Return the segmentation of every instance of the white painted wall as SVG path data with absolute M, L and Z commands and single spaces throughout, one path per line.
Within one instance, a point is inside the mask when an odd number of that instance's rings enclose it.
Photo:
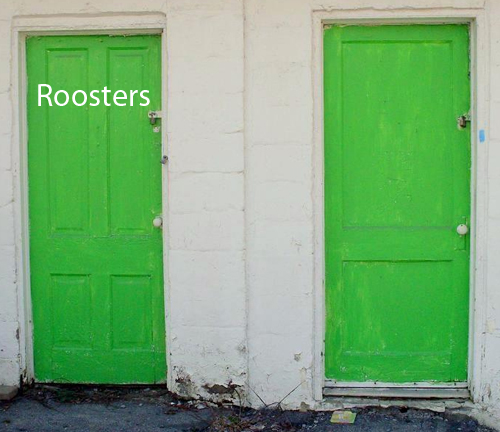
M 474 333 L 472 382 L 477 411 L 500 420 L 500 187 L 500 121 L 500 0 L 151 0 L 145 3 L 134 0 L 1 0 L 0 17 L 0 236 L 0 384 L 18 385 L 20 375 L 30 375 L 29 329 L 23 279 L 21 215 L 21 169 L 19 129 L 19 70 L 16 22 L 50 29 L 52 20 L 65 27 L 104 23 L 109 28 L 116 22 L 142 20 L 146 11 L 166 23 L 167 144 L 170 161 L 165 183 L 167 288 L 169 387 L 188 396 L 215 397 L 208 392 L 211 385 L 239 386 L 238 393 L 255 407 L 261 404 L 256 393 L 267 403 L 277 402 L 298 386 L 284 403 L 295 408 L 303 402 L 315 407 L 321 384 L 321 315 L 321 253 L 316 246 L 321 227 L 318 216 L 318 142 L 319 54 L 321 49 L 316 26 L 321 18 L 394 18 L 440 16 L 478 16 L 478 127 L 486 130 L 487 140 L 476 147 L 477 227 Z

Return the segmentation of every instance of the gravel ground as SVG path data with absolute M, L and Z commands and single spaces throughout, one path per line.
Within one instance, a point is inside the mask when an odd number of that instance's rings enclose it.
M 334 425 L 330 423 L 331 413 L 322 412 L 308 413 L 277 410 L 254 410 L 213 406 L 199 402 L 187 402 L 178 400 L 165 390 L 156 388 L 124 389 L 95 389 L 83 387 L 49 387 L 33 388 L 9 403 L 0 403 L 0 431 L 33 432 L 182 432 L 204 431 L 209 432 L 302 431 L 327 432 L 331 431 L 368 432 L 443 432 L 453 431 L 470 432 L 488 432 L 493 430 L 480 426 L 469 417 L 408 409 L 373 409 L 357 410 L 358 415 L 353 425 Z

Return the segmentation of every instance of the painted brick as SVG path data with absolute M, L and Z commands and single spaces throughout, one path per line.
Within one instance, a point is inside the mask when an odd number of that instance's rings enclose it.
M 218 0 L 213 0 L 209 1 L 203 0 L 170 0 L 167 5 L 168 11 L 172 13 L 179 11 L 189 12 L 194 11 L 207 11 L 211 12 L 215 11 L 220 13 L 224 11 L 237 12 L 242 13 L 242 7 L 241 2 L 236 1 Z
M 316 9 L 362 9 L 370 5 L 371 8 L 380 10 L 389 9 L 422 9 L 427 8 L 431 9 L 436 8 L 443 8 L 447 7 L 452 8 L 482 8 L 485 4 L 485 0 L 430 0 L 418 1 L 418 2 L 410 0 L 383 0 L 379 1 L 374 5 L 366 0 L 351 0 L 347 2 L 340 0 L 312 0 L 312 6 Z
M 496 77 L 500 71 L 500 26 L 496 25 L 492 25 L 490 29 L 490 59 L 492 71 L 491 72 L 491 77 Z M 500 101 L 500 85 L 497 79 L 493 78 L 490 83 L 491 87 L 491 95 L 493 100 Z M 500 2 L 496 1 L 489 1 L 489 13 L 491 17 L 494 17 L 500 15 Z
M 242 228 L 244 215 L 242 211 L 227 211 L 225 212 L 203 212 L 191 214 L 171 214 L 169 221 L 170 244 L 171 250 L 196 250 L 200 251 L 219 250 L 243 250 L 244 246 Z
M 247 159 L 252 168 L 251 174 L 253 183 L 257 184 L 262 182 L 273 181 L 291 182 L 297 184 L 304 184 L 311 188 L 312 150 L 312 146 L 286 144 L 280 145 L 256 145 L 251 147 L 248 152 Z M 307 193 L 304 199 L 308 199 L 310 193 Z M 289 186 L 294 188 L 294 185 Z
M 286 255 L 301 255 L 305 257 L 311 253 L 312 247 L 312 228 L 310 224 L 304 222 L 272 221 L 252 221 L 252 225 L 249 231 L 248 243 L 251 248 L 253 253 L 275 256 Z
M 10 92 L 0 93 L 0 135 L 6 135 L 11 133 L 12 129 L 12 107 L 10 99 Z
M 3 274 L 0 278 L 0 296 L 2 300 L 0 307 L 0 322 L 12 321 L 18 319 L 17 294 L 17 287 L 15 283 L 7 281 L 7 276 L 6 278 Z M 14 264 L 11 254 L 8 258 L 9 262 L 10 260 Z M 4 248 L 0 248 L 0 259 L 2 255 L 3 249 Z
M 11 386 L 19 386 L 20 371 L 19 364 L 17 360 L 7 359 L 0 359 L 0 385 Z
M 170 254 L 170 301 L 175 304 L 178 310 L 172 314 L 172 322 L 175 327 L 189 326 L 194 327 L 202 326 L 227 328 L 232 327 L 244 327 L 246 322 L 245 305 L 245 284 L 241 276 L 244 272 L 244 258 L 243 253 L 225 252 L 202 252 L 180 251 L 172 250 Z
M 17 292 L 15 266 L 15 250 L 14 246 L 1 246 L 0 251 L 0 321 L 15 321 L 18 319 L 17 296 Z
M 496 186 L 500 181 L 500 171 L 498 168 L 498 162 L 500 159 L 500 140 L 490 140 L 488 150 L 489 154 L 488 161 L 488 182 L 489 186 L 488 193 L 488 211 L 489 217 L 496 221 L 491 223 L 491 226 L 500 221 L 500 191 Z M 496 243 L 491 244 L 495 250 L 496 248 Z
M 205 211 L 244 210 L 244 179 L 242 173 L 235 174 L 231 173 L 227 174 L 213 173 L 174 173 L 170 175 L 169 183 L 170 187 L 169 200 L 169 206 L 171 213 L 189 213 Z
M 275 24 L 269 27 L 264 27 L 259 23 L 258 31 L 255 31 L 251 26 L 250 31 L 250 36 L 247 41 L 247 52 L 254 57 L 252 62 L 246 66 L 253 73 L 249 78 L 253 80 L 255 78 L 254 71 L 263 66 L 269 66 L 274 65 L 279 68 L 276 70 L 271 70 L 271 73 L 276 73 L 280 69 L 286 66 L 287 61 L 291 67 L 295 64 L 308 66 L 311 56 L 311 48 L 310 39 L 311 29 L 309 25 L 296 26 L 292 27 L 282 26 Z M 301 90 L 298 86 L 294 86 L 295 90 Z M 267 5 L 267 2 L 261 5 Z
M 498 121 L 495 121 L 495 119 L 500 118 L 500 96 L 498 101 L 493 101 L 490 103 L 491 115 L 492 120 L 490 124 L 489 138 L 493 140 L 500 141 L 500 125 Z M 498 68 L 499 74 L 500 72 L 500 68 Z M 499 88 L 500 91 L 500 85 Z
M 300 144 L 311 144 L 312 136 L 312 127 L 309 123 L 306 127 L 303 121 L 304 118 L 311 115 L 310 107 L 307 103 L 300 106 L 261 106 L 255 105 L 251 111 L 252 115 L 248 120 L 247 125 L 249 129 L 247 136 L 253 143 L 260 144 L 285 144 L 289 143 Z
M 259 253 L 254 253 L 249 258 L 252 264 L 248 272 L 249 285 L 253 287 L 253 292 L 257 298 L 263 297 L 274 297 L 278 299 L 288 295 L 297 298 L 300 302 L 312 297 L 313 292 L 313 286 L 311 282 L 313 274 L 313 268 L 312 255 L 306 261 L 301 254 L 274 255 Z
M 13 203 L 10 203 L 0 207 L 0 246 L 9 246 L 14 245 L 15 241 L 14 232 L 14 224 Z
M 204 136 L 194 137 L 190 137 L 188 132 L 185 134 L 181 132 L 169 134 L 168 147 L 170 172 L 242 172 L 244 168 L 243 132 L 237 132 L 221 135 L 207 132 Z
M 18 387 L 14 386 L 0 386 L 0 401 L 9 401 L 13 399 L 17 394 L 18 392 Z
M 201 59 L 205 59 L 213 57 L 229 58 L 234 57 L 242 57 L 243 32 L 241 10 L 224 12 L 217 10 L 208 11 L 204 10 L 198 11 L 190 10 L 186 12 L 172 13 L 169 17 L 169 40 L 168 44 L 169 50 L 169 58 L 172 62 L 176 57 L 195 57 Z M 171 65 L 174 69 L 171 73 L 175 73 L 175 66 Z M 211 76 L 206 76 L 209 81 Z
M 10 134 L 4 134 L 0 136 L 0 170 L 10 171 L 12 165 L 11 162 L 12 158 L 11 157 Z M 9 174 L 12 176 L 12 173 Z
M 13 201 L 13 183 L 12 185 L 13 179 L 12 172 L 4 170 L 0 170 L 0 183 L 2 186 L 0 189 L 0 207 L 3 207 L 9 204 Z
M 137 2 L 129 0 L 107 0 L 105 3 L 100 0 L 91 0 L 83 2 L 69 2 L 65 3 L 60 0 L 48 0 L 43 2 L 39 2 L 35 0 L 19 0 L 17 8 L 17 13 L 24 15 L 31 14 L 35 15 L 40 14 L 56 14 L 61 13 L 61 8 L 67 13 L 78 13 L 97 14 L 106 12 L 129 11 L 148 12 L 162 9 L 164 2 L 161 0 L 152 0 L 149 3 Z
M 243 130 L 243 118 L 242 114 L 243 104 L 243 99 L 241 94 L 207 94 L 202 98 L 196 95 L 188 98 L 185 93 L 172 91 L 169 98 L 168 107 L 175 107 L 175 110 L 170 108 L 167 125 L 169 133 L 181 133 L 185 136 L 193 137 L 198 139 L 204 137 L 207 133 L 232 134 L 239 132 Z
M 17 322 L 0 322 L 0 359 L 16 359 L 19 354 L 19 342 L 17 338 L 18 324 Z
M 237 327 L 226 328 L 201 326 L 193 327 L 176 327 L 171 332 L 171 348 L 175 355 L 172 359 L 171 365 L 174 382 L 172 390 L 185 393 L 180 387 L 185 383 L 191 384 L 195 389 L 189 393 L 211 396 L 202 388 L 206 384 L 210 385 L 217 384 L 226 385 L 230 382 L 243 386 L 246 380 L 245 341 L 245 329 Z
M 285 3 L 280 0 L 268 0 L 264 2 L 257 0 L 247 0 L 246 6 L 247 18 L 247 24 L 251 30 L 266 28 L 300 28 L 306 24 L 305 16 L 310 15 L 310 6 L 309 2 L 298 0 L 287 0 Z
M 278 402 L 288 394 L 293 391 L 287 398 L 287 405 L 292 400 L 306 401 L 310 399 L 311 386 L 311 359 L 309 355 L 305 355 L 306 363 L 302 359 L 302 347 L 308 345 L 312 334 L 284 336 L 266 331 L 266 334 L 252 336 L 252 342 L 249 347 L 250 354 L 250 377 L 252 378 L 252 373 L 258 373 L 257 379 L 252 379 L 251 384 L 253 389 L 260 395 L 264 395 L 264 400 L 269 404 Z M 299 361 L 296 360 L 296 355 L 300 355 Z M 278 363 L 282 367 L 275 367 Z M 254 401 L 255 405 L 260 402 Z M 297 404 L 292 402 L 293 407 Z
M 172 72 L 169 77 L 169 86 L 177 93 L 188 95 L 194 99 L 198 99 L 202 95 L 206 95 L 207 100 L 212 100 L 216 95 L 242 93 L 243 89 L 243 76 L 244 70 L 241 55 L 229 57 L 208 57 L 203 62 L 203 68 L 199 67 L 199 60 L 196 56 L 177 56 L 171 60 L 176 63 L 171 68 Z M 222 73 L 222 71 L 227 71 L 230 73 Z
M 312 313 L 312 304 L 313 300 L 312 295 L 308 295 L 301 292 L 304 288 L 295 283 L 288 285 L 288 294 L 284 296 L 278 296 L 273 293 L 273 286 L 267 284 L 261 287 L 266 289 L 260 289 L 251 298 L 250 306 L 253 310 L 252 323 L 252 334 L 256 336 L 260 334 L 265 335 L 270 333 L 270 328 L 272 334 L 293 337 L 297 338 L 294 344 L 296 350 L 310 349 L 311 344 L 307 338 L 311 336 L 310 329 L 302 324 L 305 322 L 312 322 L 313 318 Z M 273 313 L 278 310 L 286 310 L 288 314 L 283 314 Z M 301 337 L 305 337 L 307 341 L 303 346 L 300 343 Z M 277 286 L 281 285 L 283 281 L 275 281 Z M 295 318 L 290 320 L 289 315 Z
M 3 25 L 0 20 L 0 58 L 5 59 L 10 58 L 11 41 L 11 37 L 9 25 L 5 21 Z M 9 67 L 0 68 L 0 94 L 8 91 L 10 87 L 11 80 L 10 73 L 11 72 Z
M 497 312 L 497 305 L 500 304 L 500 290 L 493 290 L 487 294 L 487 321 L 485 325 L 487 333 L 499 333 L 500 338 L 500 317 Z M 495 262 L 500 259 L 500 252 L 496 246 L 500 241 L 500 215 L 496 216 L 490 216 L 488 223 L 488 248 L 487 255 L 491 262 Z M 487 276 L 489 280 L 499 280 L 500 276 L 500 266 L 490 266 L 487 267 Z M 497 211 L 498 213 L 498 205 L 496 205 Z M 500 196 L 496 197 L 500 200 Z
M 493 79 L 491 81 L 490 88 L 492 103 L 493 101 L 492 110 L 498 111 L 498 105 L 500 102 L 500 85 L 499 80 Z M 497 76 L 500 72 L 500 59 L 499 64 L 492 67 L 493 76 Z M 500 53 L 500 42 L 497 43 L 497 48 Z
M 309 64 L 306 62 L 302 63 L 298 62 L 278 62 L 274 61 L 259 65 L 251 68 L 251 80 L 253 85 L 255 85 L 255 90 L 252 94 L 252 102 L 259 105 L 269 105 L 274 107 L 287 106 L 300 107 L 311 98 L 311 90 L 309 85 L 311 78 Z M 287 123 L 279 124 L 278 122 L 277 127 L 286 127 L 294 129 L 297 125 L 291 125 Z M 275 83 L 270 93 L 267 84 L 271 78 Z
M 222 292 L 231 292 L 238 297 L 244 290 L 244 282 L 241 277 L 244 267 L 244 256 L 243 252 L 230 252 L 220 251 L 204 252 L 171 250 L 171 258 L 170 283 L 181 290 L 190 289 L 190 291 L 196 291 L 193 295 L 199 295 L 206 298 L 214 288 Z M 185 271 L 184 268 L 190 268 L 192 271 Z
M 292 187 L 289 181 L 276 180 L 255 184 L 252 188 L 250 198 L 259 197 L 254 200 L 252 209 L 254 221 L 265 221 L 288 222 L 295 221 L 310 222 L 312 215 L 312 203 L 310 198 L 311 182 L 300 183 L 292 182 Z M 289 192 L 293 186 L 294 194 Z

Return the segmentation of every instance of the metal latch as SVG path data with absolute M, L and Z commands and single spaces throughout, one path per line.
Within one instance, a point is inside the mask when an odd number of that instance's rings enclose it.
M 471 122 L 471 118 L 470 113 L 459 116 L 457 119 L 457 124 L 459 129 L 464 129 L 467 127 L 467 123 L 470 122 Z
M 156 120 L 156 119 L 160 119 L 162 117 L 161 115 L 161 111 L 149 111 L 148 114 L 148 116 L 150 120 L 150 124 L 153 125 L 155 124 Z

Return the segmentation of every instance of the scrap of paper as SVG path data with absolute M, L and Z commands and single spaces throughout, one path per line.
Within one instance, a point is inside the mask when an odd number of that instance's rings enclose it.
M 354 413 L 350 411 L 337 411 L 332 414 L 332 416 L 330 422 L 334 424 L 353 424 L 355 421 L 356 417 L 356 413 Z

